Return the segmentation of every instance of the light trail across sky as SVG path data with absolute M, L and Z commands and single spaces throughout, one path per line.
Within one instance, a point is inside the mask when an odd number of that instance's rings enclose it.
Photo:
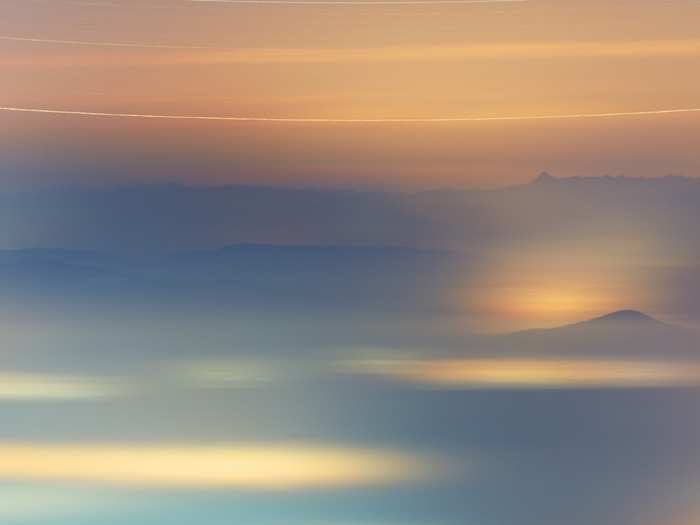
M 691 113 L 700 113 L 700 108 L 685 108 L 596 113 L 582 113 L 539 115 L 522 115 L 500 116 L 470 117 L 382 118 L 345 118 L 299 117 L 233 116 L 152 114 L 82 111 L 41 108 L 13 107 L 0 107 L 0 111 L 8 112 L 80 116 L 124 118 L 176 120 L 228 121 L 235 122 L 267 122 L 290 123 L 366 124 L 399 123 L 439 123 L 521 121 L 552 120 L 626 117 L 634 117 Z
M 0 40 L 6 41 L 47 44 L 53 44 L 79 46 L 100 47 L 146 48 L 180 50 L 184 49 L 195 50 L 204 50 L 221 49 L 216 47 L 204 46 L 182 45 L 157 44 L 139 43 L 117 42 L 90 41 L 76 40 L 49 39 L 30 37 L 6 36 L 0 36 Z

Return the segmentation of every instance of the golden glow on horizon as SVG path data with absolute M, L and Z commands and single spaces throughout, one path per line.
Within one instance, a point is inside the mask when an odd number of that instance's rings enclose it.
M 550 388 L 555 389 L 578 388 L 604 388 L 672 387 L 677 386 L 700 385 L 700 365 L 641 360 L 534 358 L 505 358 L 501 359 L 460 359 L 426 360 L 405 359 L 352 361 L 346 364 L 346 370 L 353 373 L 364 373 L 424 386 L 439 388 Z
M 541 286 L 514 288 L 507 288 L 502 291 L 498 300 L 502 301 L 500 308 L 495 307 L 513 318 L 549 323 L 559 321 L 582 320 L 599 312 L 605 312 L 615 309 L 615 305 L 610 297 L 601 296 L 599 292 L 583 289 L 579 289 L 563 284 L 559 286 L 553 287 Z
M 470 294 L 468 286 L 460 294 L 466 296 L 466 309 L 481 312 L 478 317 L 477 331 L 509 332 L 522 329 L 552 327 L 585 320 L 608 312 L 627 308 L 630 304 L 639 305 L 639 299 L 633 301 L 632 295 L 640 296 L 639 289 L 635 295 L 630 291 L 623 290 L 612 281 L 592 275 L 588 280 L 577 285 L 566 280 L 544 279 L 540 282 L 527 282 L 517 285 L 507 284 L 511 277 L 510 273 L 494 274 L 488 276 L 494 283 L 481 289 L 476 289 Z M 569 278 L 573 281 L 577 278 L 573 275 Z M 457 300 L 465 301 L 462 297 Z
M 568 201 L 561 201 L 561 222 L 566 225 L 564 237 L 556 223 L 558 217 L 537 217 L 537 239 L 521 237 L 509 240 L 489 253 L 482 265 L 466 277 L 463 286 L 456 289 L 453 300 L 467 312 L 479 312 L 478 331 L 512 331 L 523 329 L 552 327 L 585 320 L 614 311 L 632 308 L 653 313 L 658 311 L 659 298 L 664 292 L 651 284 L 652 269 L 669 264 L 672 251 L 665 246 L 663 238 L 655 232 L 656 225 L 642 219 L 633 221 L 617 216 L 581 216 L 586 210 L 575 211 Z M 496 215 L 517 223 L 520 216 L 525 223 L 538 214 L 538 200 L 517 209 L 500 210 Z M 577 220 L 567 217 L 566 213 L 576 214 Z
M 166 445 L 69 445 L 0 443 L 0 478 L 23 481 L 57 481 L 98 483 L 122 485 L 177 487 L 200 487 L 263 490 L 290 490 L 387 485 L 421 481 L 440 474 L 442 467 L 437 463 L 423 458 L 391 451 L 293 445 L 170 446 Z

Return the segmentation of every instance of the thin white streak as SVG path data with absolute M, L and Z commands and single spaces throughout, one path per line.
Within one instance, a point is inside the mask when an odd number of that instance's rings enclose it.
M 389 118 L 346 118 L 300 117 L 231 116 L 181 115 L 123 113 L 64 110 L 41 108 L 7 107 L 0 107 L 0 111 L 11 112 L 100 117 L 134 118 L 147 119 L 220 121 L 247 122 L 311 123 L 363 124 L 400 123 L 448 123 L 471 122 L 527 121 L 627 117 L 679 114 L 700 112 L 700 108 L 687 108 L 599 113 L 578 113 L 570 114 L 475 117 Z
M 178 45 L 158 44 L 127 43 L 117 42 L 88 41 L 76 40 L 46 39 L 42 38 L 28 37 L 0 36 L 0 40 L 9 41 L 49 44 L 72 45 L 80 46 L 103 47 L 140 48 L 171 49 L 200 49 L 204 50 L 211 49 L 221 49 L 216 47 L 202 46 Z

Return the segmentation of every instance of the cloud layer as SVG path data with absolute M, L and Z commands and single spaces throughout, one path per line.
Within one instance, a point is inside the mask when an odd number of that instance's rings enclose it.
M 433 479 L 440 471 L 439 463 L 420 457 L 394 451 L 367 450 L 317 446 L 289 445 L 170 446 L 166 445 L 87 445 L 9 444 L 4 442 L 0 446 L 0 478 L 12 480 L 78 482 L 165 487 L 197 487 L 266 490 L 328 489 L 344 487 L 382 486 Z

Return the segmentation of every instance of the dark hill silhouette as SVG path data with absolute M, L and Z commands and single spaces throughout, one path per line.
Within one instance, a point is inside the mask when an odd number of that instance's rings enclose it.
M 534 179 L 532 183 L 535 184 L 548 184 L 554 182 L 555 182 L 559 179 L 557 179 L 546 171 L 543 171 Z
M 587 322 L 595 323 L 602 322 L 660 322 L 652 317 L 637 310 L 620 310 L 593 319 Z
M 640 311 L 631 309 L 624 309 L 609 313 L 590 319 L 565 325 L 552 328 L 542 329 L 533 329 L 516 332 L 510 335 L 526 334 L 566 332 L 575 331 L 617 331 L 630 329 L 635 330 L 684 330 L 684 328 L 668 324 Z
M 570 355 L 578 357 L 585 356 L 628 356 L 632 355 L 675 358 L 700 358 L 700 334 L 689 328 L 663 322 L 637 310 L 620 310 L 585 321 L 548 329 L 533 329 L 495 337 L 491 340 L 491 349 L 516 353 Z

